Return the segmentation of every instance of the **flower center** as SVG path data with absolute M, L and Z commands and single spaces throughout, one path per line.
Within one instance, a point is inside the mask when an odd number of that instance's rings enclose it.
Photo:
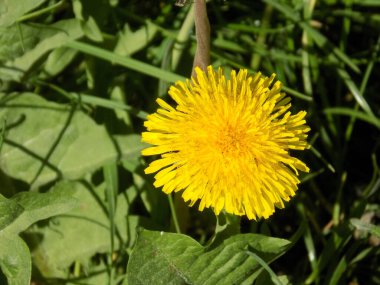
M 217 132 L 216 147 L 220 154 L 221 154 L 225 157 L 234 157 L 239 156 L 243 153 L 245 153 L 247 149 L 247 145 L 246 132 L 242 127 L 242 126 L 227 124 L 225 127 Z

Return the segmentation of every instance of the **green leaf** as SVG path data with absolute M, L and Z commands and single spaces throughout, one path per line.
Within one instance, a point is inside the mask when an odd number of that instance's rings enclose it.
M 87 21 L 81 21 L 81 25 L 85 36 L 94 41 L 98 42 L 102 42 L 103 40 L 102 32 L 101 31 L 93 17 L 90 16 Z
M 56 48 L 61 47 L 69 41 L 83 36 L 83 32 L 79 20 L 73 19 L 69 19 L 60 21 L 51 25 L 41 26 L 43 25 L 30 25 L 20 24 L 19 27 L 15 25 L 8 28 L 0 29 L 0 40 L 2 44 L 0 48 L 0 61 L 6 61 L 6 66 L 10 68 L 26 72 L 44 55 L 49 51 Z
M 63 182 L 56 185 L 60 192 L 65 192 L 70 189 L 76 189 L 74 196 L 79 203 L 79 206 L 63 215 L 55 217 L 53 221 L 49 226 L 34 228 L 29 232 L 34 235 L 43 237 L 32 252 L 35 264 L 44 276 L 55 277 L 65 277 L 65 270 L 75 261 L 84 262 L 96 253 L 101 253 L 110 252 L 110 222 L 105 204 L 103 203 L 103 199 L 105 192 L 105 183 L 96 188 L 77 182 Z M 135 241 L 136 236 L 134 231 L 140 218 L 132 215 L 127 217 L 129 210 L 129 205 L 137 196 L 137 191 L 134 187 L 127 189 L 126 193 L 117 195 L 116 208 L 114 216 L 114 223 L 116 228 L 115 243 L 117 249 L 120 245 L 131 246 Z
M 132 32 L 128 24 L 125 25 L 124 28 L 119 35 L 119 39 L 114 50 L 115 53 L 122 56 L 128 56 L 132 55 L 146 46 L 154 37 L 158 31 L 157 26 L 148 21 L 147 21 L 146 25 L 134 32 Z
M 24 208 L 15 201 L 6 199 L 1 195 L 0 196 L 0 231 L 17 219 L 21 214 L 24 210 Z
M 6 277 L 9 285 L 21 285 L 30 284 L 31 274 L 31 260 L 29 248 L 21 238 L 17 236 L 7 237 L 0 235 L 0 267 L 2 271 Z
M 191 238 L 185 235 L 160 232 L 155 232 L 143 230 L 139 235 L 134 249 L 131 254 L 127 269 L 128 281 L 128 285 L 143 284 L 154 284 L 159 280 L 163 284 L 252 284 L 253 280 L 257 277 L 262 270 L 261 265 L 251 256 L 247 254 L 247 250 L 252 251 L 264 261 L 269 262 L 281 255 L 290 243 L 286 240 L 268 237 L 256 234 L 240 234 L 227 239 L 217 248 L 210 250 L 202 246 Z
M 141 135 L 134 135 L 122 136 L 118 135 L 113 137 L 121 149 L 128 149 L 128 151 L 123 152 L 123 156 L 121 161 L 125 169 L 131 172 L 135 172 L 140 165 L 141 167 L 141 150 L 147 147 L 146 143 L 141 142 Z
M 136 134 L 132 134 L 130 135 L 116 135 L 113 137 L 118 146 L 122 151 L 121 150 L 122 155 L 122 159 L 126 159 L 133 160 L 141 157 L 141 151 L 142 149 L 147 147 L 149 145 L 141 141 L 141 136 Z
M 46 1 L 47 0 L 30 0 L 26 1 L 20 0 L 2 0 L 0 6 L 0 27 L 7 27 L 11 25 L 17 21 L 17 19 L 26 13 L 37 7 Z
M 60 191 L 60 189 L 54 188 L 53 190 L 46 193 L 30 192 L 22 192 L 15 195 L 9 200 L 3 200 L 1 204 L 0 212 L 10 211 L 17 212 L 12 217 L 12 219 L 8 218 L 9 223 L 4 224 L 3 230 L 0 230 L 0 236 L 7 236 L 15 235 L 23 231 L 36 222 L 50 217 L 56 215 L 61 214 L 77 206 L 76 199 L 72 197 L 75 191 L 73 188 L 65 189 L 65 191 Z M 19 209 L 14 204 L 18 205 Z
M 34 223 L 40 220 L 46 219 L 52 216 L 64 213 L 77 205 L 76 199 L 72 197 L 75 190 L 71 188 L 60 191 L 61 189 L 55 188 L 47 193 L 29 192 L 22 192 L 17 194 L 10 199 L 6 199 L 0 196 L 0 212 L 1 216 L 0 239 L 0 266 L 10 285 L 14 284 L 19 285 L 29 284 L 31 275 L 31 261 L 29 249 L 22 239 L 17 235 Z M 6 212 L 5 219 L 2 215 Z
M 7 130 L 7 136 L 0 154 L 0 168 L 8 175 L 25 181 L 36 186 L 46 183 L 60 177 L 71 179 L 76 179 L 81 177 L 86 173 L 112 161 L 116 161 L 119 156 L 122 158 L 140 155 L 139 151 L 142 147 L 137 135 L 118 137 L 119 146 L 117 147 L 103 126 L 96 125 L 86 114 L 72 106 L 68 106 L 49 102 L 34 93 L 15 93 L 1 97 L 4 103 L 0 107 L 0 119 L 7 116 L 7 124 L 14 126 Z
M 40 75 L 42 76 L 40 77 L 46 77 L 45 74 L 48 76 L 54 76 L 63 71 L 70 64 L 77 54 L 78 53 L 74 50 L 63 47 L 60 48 L 54 49 L 49 55 L 44 66 L 44 73 Z

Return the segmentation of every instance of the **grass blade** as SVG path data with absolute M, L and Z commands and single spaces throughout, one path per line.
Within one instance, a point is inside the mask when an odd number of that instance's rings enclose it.
M 104 165 L 103 170 L 104 179 L 106 184 L 106 194 L 108 205 L 108 213 L 110 225 L 110 252 L 108 257 L 109 273 L 109 285 L 113 284 L 114 275 L 115 268 L 113 265 L 113 259 L 112 257 L 115 249 L 115 245 L 114 240 L 116 232 L 115 218 L 116 208 L 117 193 L 119 188 L 118 183 L 117 164 L 115 163 Z
M 358 88 L 351 78 L 347 71 L 343 69 L 339 68 L 338 67 L 337 71 L 339 75 L 342 79 L 346 85 L 347 87 L 351 92 L 357 102 L 363 109 L 366 113 L 372 116 L 374 116 L 372 111 L 369 105 L 362 95 Z
M 173 73 L 169 71 L 163 70 L 155 66 L 128 57 L 124 57 L 116 54 L 112 52 L 89 44 L 77 41 L 73 41 L 66 44 L 67 47 L 74 49 L 93 56 L 103 59 L 112 63 L 120 65 L 125 67 L 139 72 L 165 81 L 171 82 L 182 81 L 186 79 L 178 74 Z
M 251 256 L 267 271 L 270 276 L 270 277 L 273 282 L 273 284 L 278 285 L 283 285 L 279 278 L 278 277 L 264 260 L 259 257 L 259 256 L 252 252 L 248 251 L 246 251 L 246 254 Z
M 354 109 L 342 107 L 334 107 L 332 108 L 327 108 L 322 111 L 326 114 L 339 115 L 354 117 L 361 120 L 371 124 L 376 127 L 380 129 L 380 120 L 374 116 L 369 115 L 360 111 L 358 111 Z

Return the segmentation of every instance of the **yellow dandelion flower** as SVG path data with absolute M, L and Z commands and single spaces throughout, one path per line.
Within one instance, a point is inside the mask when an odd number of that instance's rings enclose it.
M 228 80 L 220 67 L 216 72 L 210 65 L 206 72 L 196 68 L 196 79 L 178 82 L 169 89 L 169 95 L 178 105 L 174 108 L 161 99 L 156 99 L 160 107 L 155 114 L 149 115 L 144 125 L 148 131 L 142 133 L 142 140 L 154 146 L 142 150 L 143 155 L 161 155 L 158 159 L 152 162 L 145 170 L 147 174 L 156 172 L 154 187 L 161 187 L 166 194 L 183 190 L 182 198 L 192 205 L 200 199 L 199 211 L 211 206 L 217 215 L 222 210 L 237 215 L 247 215 L 248 219 L 266 218 L 273 214 L 275 207 L 284 207 L 283 201 L 287 201 L 294 195 L 299 183 L 298 170 L 308 173 L 309 169 L 303 162 L 289 154 L 289 150 L 303 150 L 308 147 L 307 133 L 310 129 L 305 123 L 305 110 L 292 115 L 290 111 L 290 98 L 280 91 L 282 84 L 278 81 L 272 84 L 275 76 L 265 77 L 260 74 L 249 75 L 247 70 L 232 71 Z

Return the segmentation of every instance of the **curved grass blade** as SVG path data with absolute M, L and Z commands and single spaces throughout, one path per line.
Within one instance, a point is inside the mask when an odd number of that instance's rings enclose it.
M 326 114 L 339 115 L 354 117 L 361 120 L 371 124 L 376 127 L 380 129 L 380 119 L 379 119 L 374 116 L 369 115 L 365 113 L 353 109 L 342 107 L 335 107 L 333 108 L 327 108 L 322 111 Z

